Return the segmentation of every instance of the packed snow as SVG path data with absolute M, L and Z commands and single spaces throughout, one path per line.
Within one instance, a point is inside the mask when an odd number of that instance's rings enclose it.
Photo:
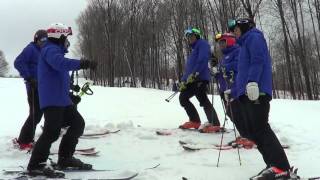
M 191 180 L 207 180 L 211 179 L 226 180 L 244 180 L 258 173 L 265 165 L 257 149 L 248 150 L 240 149 L 241 162 L 240 166 L 236 149 L 222 151 L 219 166 L 217 168 L 218 150 L 211 149 L 192 152 L 185 151 L 179 144 L 179 140 L 211 144 L 220 142 L 221 134 L 204 134 L 194 131 L 183 131 L 176 128 L 188 119 L 184 109 L 179 105 L 178 95 L 169 103 L 164 100 L 174 92 L 141 88 L 116 88 L 92 86 L 93 96 L 84 95 L 78 108 L 86 122 L 85 132 L 97 132 L 107 129 L 113 130 L 120 129 L 120 132 L 93 139 L 80 139 L 78 146 L 80 148 L 95 147 L 100 152 L 98 157 L 76 156 L 83 161 L 93 164 L 95 169 L 116 170 L 112 173 L 125 173 L 140 172 L 134 180 L 177 180 L 185 177 Z M 285 150 L 292 166 L 299 168 L 298 175 L 304 176 L 320 176 L 320 134 L 319 130 L 320 122 L 320 101 L 300 101 L 275 99 L 271 101 L 270 123 L 282 143 L 291 147 Z M 12 139 L 18 136 L 20 130 L 28 114 L 28 106 L 24 83 L 22 79 L 0 78 L 1 121 L 2 125 L 0 129 L 0 169 L 20 168 L 18 166 L 26 166 L 31 155 L 13 148 Z M 95 178 L 107 178 L 111 172 L 99 172 L 97 173 L 67 173 L 66 178 L 90 179 Z M 219 96 L 214 96 L 214 106 L 222 123 L 224 119 L 224 114 Z M 196 99 L 192 99 L 198 110 L 203 123 L 205 121 L 205 115 Z M 169 136 L 162 136 L 156 135 L 155 130 L 166 130 L 174 132 Z M 224 135 L 224 142 L 226 143 L 234 139 L 234 133 L 232 132 Z M 60 139 L 52 145 L 51 151 L 57 150 Z M 0 179 L 7 179 L 11 177 L 0 173 Z M 42 133 L 38 125 L 36 139 Z M 231 121 L 227 121 L 227 128 L 233 128 Z M 56 160 L 57 156 L 53 154 L 52 159 Z M 147 169 L 159 165 L 153 169 Z

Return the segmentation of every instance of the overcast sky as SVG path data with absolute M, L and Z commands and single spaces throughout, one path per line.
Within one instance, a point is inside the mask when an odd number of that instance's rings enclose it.
M 87 0 L 0 0 L 0 48 L 5 54 L 6 58 L 10 65 L 10 74 L 18 74 L 12 65 L 15 58 L 29 42 L 33 40 L 34 33 L 39 29 L 45 29 L 52 23 L 60 22 L 72 27 L 73 31 L 73 36 L 69 37 L 71 44 L 71 50 L 77 39 L 76 37 L 78 33 L 76 23 L 76 19 L 80 13 L 82 11 L 86 8 Z M 75 57 L 70 52 L 68 57 Z

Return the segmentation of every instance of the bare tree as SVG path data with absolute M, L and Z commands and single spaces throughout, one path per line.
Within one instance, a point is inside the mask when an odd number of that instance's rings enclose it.
M 274 93 L 276 97 L 289 97 L 295 99 L 305 98 L 310 99 L 319 99 L 319 79 L 320 51 L 318 39 L 320 27 L 320 7 L 319 0 L 274 0 L 270 1 L 254 0 L 89 0 L 88 7 L 82 12 L 77 21 L 80 33 L 79 38 L 79 53 L 82 57 L 99 62 L 99 67 L 95 72 L 85 71 L 86 75 L 102 86 L 118 86 L 147 87 L 163 89 L 167 89 L 172 82 L 180 79 L 183 73 L 185 61 L 190 51 L 185 39 L 184 30 L 190 26 L 200 28 L 205 39 L 215 44 L 212 37 L 217 33 L 226 32 L 228 19 L 243 17 L 255 18 L 259 29 L 272 24 L 272 28 L 267 29 L 270 51 L 273 61 L 273 78 Z M 266 21 L 270 16 L 273 21 Z
M 241 0 L 241 2 L 245 10 L 246 11 L 249 18 L 254 19 L 257 12 L 258 12 L 260 4 L 261 4 L 262 0 Z
M 3 52 L 3 51 L 0 50 L 0 77 L 4 77 L 7 73 L 9 69 L 9 67 L 7 62 L 5 58 L 5 56 Z

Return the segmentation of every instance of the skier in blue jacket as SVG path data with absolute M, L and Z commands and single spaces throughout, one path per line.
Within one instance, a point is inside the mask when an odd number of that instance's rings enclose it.
M 92 165 L 84 163 L 78 159 L 74 158 L 73 155 L 79 138 L 83 133 L 85 124 L 84 120 L 73 104 L 69 95 L 70 85 L 70 80 L 69 71 L 89 68 L 94 70 L 97 64 L 94 61 L 70 59 L 63 56 L 68 52 L 69 43 L 67 36 L 72 34 L 71 28 L 68 27 L 61 23 L 52 24 L 47 30 L 48 39 L 41 51 L 38 69 L 38 84 L 40 107 L 44 113 L 45 121 L 42 135 L 40 136 L 35 145 L 28 165 L 28 171 L 31 173 L 41 173 L 50 177 L 61 177 L 60 174 L 54 171 L 45 164 L 49 156 L 51 144 L 59 138 L 61 127 L 68 125 L 69 127 L 62 139 L 59 147 L 58 160 L 57 164 L 62 169 L 71 167 L 81 169 L 91 169 Z
M 270 57 L 266 41 L 262 32 L 255 28 L 255 23 L 250 19 L 245 18 L 234 21 L 229 26 L 234 32 L 237 38 L 237 43 L 241 46 L 238 63 L 238 74 L 236 80 L 237 97 L 239 98 L 241 111 L 244 117 L 245 125 L 245 135 L 256 143 L 259 151 L 262 155 L 267 167 L 251 179 L 283 179 L 290 178 L 291 175 L 289 162 L 283 149 L 278 139 L 268 123 L 268 119 L 270 107 L 270 102 L 272 98 L 272 78 L 271 57 Z
M 238 72 L 237 67 L 239 51 L 240 51 L 240 47 L 236 44 L 236 40 L 235 36 L 229 33 L 225 33 L 223 34 L 217 34 L 216 37 L 216 41 L 218 42 L 220 50 L 221 50 L 223 55 L 221 60 L 220 60 L 218 65 L 212 68 L 214 74 L 217 81 L 219 85 L 219 91 L 223 98 L 225 97 L 224 95 L 225 91 L 230 90 L 230 92 L 226 92 L 230 97 L 231 99 L 235 99 L 236 95 L 236 89 L 235 76 L 236 78 Z
M 217 80 L 218 89 L 224 105 L 227 114 L 230 119 L 235 125 L 240 135 L 239 137 L 229 143 L 240 145 L 246 148 L 251 148 L 255 145 L 253 141 L 244 138 L 245 131 L 243 130 L 245 125 L 239 106 L 241 105 L 237 97 L 236 83 L 236 79 L 238 72 L 238 63 L 240 48 L 236 43 L 236 38 L 234 34 L 230 33 L 226 33 L 222 34 L 217 34 L 215 37 L 216 42 L 218 42 L 219 47 L 223 55 L 217 66 L 212 67 L 212 72 Z
M 17 57 L 14 62 L 14 65 L 20 74 L 20 76 L 24 78 L 26 86 L 29 108 L 29 115 L 27 119 L 22 127 L 18 138 L 14 139 L 14 143 L 18 145 L 21 150 L 28 150 L 32 149 L 36 127 L 41 120 L 43 113 L 39 105 L 39 99 L 37 87 L 37 70 L 39 57 L 40 53 L 40 49 L 47 39 L 47 34 L 46 30 L 39 30 L 35 33 L 33 42 L 30 42 Z
M 208 122 L 203 126 L 199 129 L 203 132 L 210 132 L 206 130 L 210 130 L 212 132 L 220 130 L 220 123 L 217 114 L 207 96 L 206 91 L 211 78 L 210 71 L 208 66 L 208 62 L 210 57 L 210 47 L 207 41 L 201 39 L 201 34 L 199 29 L 195 28 L 190 28 L 185 31 L 185 35 L 187 39 L 189 45 L 192 49 L 191 53 L 188 57 L 186 62 L 185 69 L 179 89 L 181 93 L 180 94 L 179 98 L 181 106 L 184 108 L 189 118 L 190 119 L 179 127 L 183 129 L 188 129 L 193 128 L 197 129 L 200 127 L 201 123 L 199 115 L 194 105 L 190 101 L 190 97 L 196 96 L 201 105 L 204 109 Z

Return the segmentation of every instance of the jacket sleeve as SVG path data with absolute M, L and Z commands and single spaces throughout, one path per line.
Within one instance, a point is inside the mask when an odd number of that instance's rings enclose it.
M 209 45 L 205 43 L 201 43 L 198 48 L 198 56 L 196 60 L 196 63 L 192 71 L 192 73 L 201 72 L 206 68 L 208 68 L 208 63 L 210 51 L 210 47 Z
M 23 49 L 23 50 L 16 58 L 14 62 L 14 66 L 18 71 L 21 77 L 24 77 L 22 78 L 26 79 L 30 77 L 31 77 L 31 73 L 29 69 L 29 65 L 31 60 L 32 53 L 32 49 L 28 46 Z
M 225 64 L 225 68 L 226 72 L 233 71 L 237 71 L 237 67 L 239 58 L 239 50 L 240 49 L 236 50 L 237 51 L 233 54 L 232 59 L 230 62 L 230 63 Z
M 259 35 L 252 35 L 252 36 L 248 38 L 247 42 L 246 42 L 249 54 L 250 59 L 249 60 L 250 65 L 249 66 L 248 77 L 247 82 L 259 82 L 263 70 L 265 54 L 269 52 L 265 52 L 265 51 L 269 51 L 265 48 L 266 46 L 264 38 Z
M 73 59 L 65 58 L 63 52 L 62 54 L 58 48 L 51 48 L 46 52 L 47 54 L 45 60 L 52 68 L 58 71 L 66 71 L 79 70 L 80 68 L 80 61 L 78 60 Z
M 184 73 L 181 79 L 182 83 L 183 82 L 187 81 L 187 75 L 188 74 Z

